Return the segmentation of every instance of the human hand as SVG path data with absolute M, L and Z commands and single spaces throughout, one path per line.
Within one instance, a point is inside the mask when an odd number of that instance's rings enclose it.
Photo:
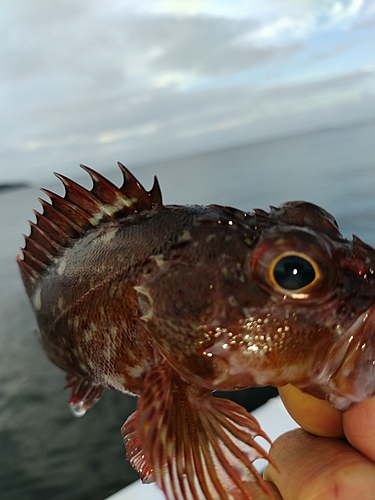
M 287 409 L 294 419 L 301 425 L 302 429 L 293 430 L 279 437 L 271 448 L 271 455 L 277 465 L 278 469 L 269 464 L 264 475 L 275 500 L 356 500 L 374 500 L 375 496 L 375 398 L 362 403 L 344 413 L 334 409 L 325 401 L 320 400 L 301 392 L 293 386 L 288 385 L 278 389 Z M 268 498 L 260 492 L 253 491 L 256 499 Z

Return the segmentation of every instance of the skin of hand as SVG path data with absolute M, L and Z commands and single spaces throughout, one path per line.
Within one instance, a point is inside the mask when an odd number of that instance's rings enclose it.
M 326 402 L 306 394 L 290 385 L 279 388 L 280 395 L 289 413 L 302 428 L 291 431 L 279 437 L 271 447 L 271 455 L 277 464 L 277 469 L 271 465 L 266 468 L 264 476 L 275 500 L 373 500 L 375 496 L 375 397 L 343 412 L 334 409 Z M 268 497 L 260 494 L 254 498 L 264 499 Z

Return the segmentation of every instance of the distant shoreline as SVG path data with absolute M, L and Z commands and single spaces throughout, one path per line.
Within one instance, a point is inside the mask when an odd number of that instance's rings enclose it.
M 0 184 L 0 194 L 3 193 L 7 192 L 11 190 L 21 189 L 31 187 L 29 186 L 31 185 L 26 182 L 17 182 L 13 183 L 4 183 Z

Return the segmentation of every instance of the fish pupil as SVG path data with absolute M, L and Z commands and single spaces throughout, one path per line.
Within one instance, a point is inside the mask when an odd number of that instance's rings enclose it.
M 307 260 L 301 257 L 294 255 L 281 258 L 277 263 L 274 269 L 274 278 L 279 286 L 287 290 L 298 290 L 308 285 L 314 281 L 315 277 L 315 271 L 311 263 Z

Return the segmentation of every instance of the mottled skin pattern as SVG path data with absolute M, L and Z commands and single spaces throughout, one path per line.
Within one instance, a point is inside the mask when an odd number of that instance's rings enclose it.
M 157 182 L 148 193 L 121 164 L 125 183 L 119 189 L 85 166 L 95 184 L 90 192 L 61 176 L 66 188 L 65 198 L 49 193 L 53 204 L 43 202 L 44 214 L 38 214 L 19 261 L 22 277 L 38 321 L 43 349 L 52 361 L 68 373 L 68 386 L 72 388 L 71 405 L 85 410 L 99 398 L 104 386 L 141 395 L 138 411 L 125 424 L 123 432 L 129 458 L 144 480 L 156 480 L 168 498 L 250 498 L 244 485 L 256 473 L 251 466 L 255 458 L 266 455 L 255 443 L 253 437 L 262 434 L 256 423 L 232 403 L 218 403 L 209 395 L 214 389 L 229 390 L 257 385 L 280 385 L 291 383 L 319 397 L 329 399 L 333 405 L 343 410 L 375 393 L 374 343 L 375 251 L 356 238 L 352 242 L 342 238 L 334 218 L 318 206 L 302 202 L 290 202 L 268 212 L 260 210 L 248 213 L 222 206 L 163 206 Z M 300 257 L 314 268 L 314 279 L 299 289 L 283 288 L 272 274 L 279 258 L 292 255 Z M 243 446 L 231 444 L 220 430 L 223 424 Z M 197 445 L 191 445 L 192 433 L 197 435 Z M 222 468 L 221 475 L 209 470 Z M 211 465 L 209 454 L 217 457 Z M 182 427 L 173 427 L 174 418 Z

